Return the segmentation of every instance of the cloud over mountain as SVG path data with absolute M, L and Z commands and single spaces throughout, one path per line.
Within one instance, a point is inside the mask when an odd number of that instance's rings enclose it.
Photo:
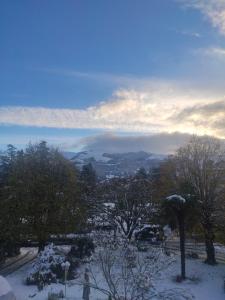
M 154 135 L 150 135 L 122 136 L 116 134 L 110 133 L 103 134 L 89 137 L 88 137 L 81 140 L 78 142 L 84 145 L 83 150 L 91 151 L 94 153 L 122 153 L 143 151 L 151 153 L 162 154 L 169 154 L 175 152 L 177 148 L 185 144 L 189 140 L 191 136 L 188 134 L 174 133 L 170 134 L 164 133 Z M 76 146 L 76 144 L 73 145 Z

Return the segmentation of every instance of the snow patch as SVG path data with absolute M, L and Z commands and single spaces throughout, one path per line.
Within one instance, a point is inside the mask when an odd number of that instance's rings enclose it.
M 0 276 L 0 297 L 7 294 L 11 292 L 12 290 L 8 282 L 4 277 Z
M 177 201 L 185 203 L 186 201 L 182 196 L 175 194 L 174 195 L 168 196 L 166 199 L 169 201 Z

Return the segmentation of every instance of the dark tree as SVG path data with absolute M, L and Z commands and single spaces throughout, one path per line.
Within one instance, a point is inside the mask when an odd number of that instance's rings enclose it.
M 57 149 L 49 148 L 45 141 L 34 145 L 30 144 L 25 151 L 17 151 L 14 147 L 10 146 L 6 155 L 1 158 L 0 195 L 0 224 L 1 228 L 0 235 L 0 239 L 9 241 L 8 243 L 15 241 L 30 235 L 39 242 L 39 250 L 43 249 L 44 246 L 51 234 L 55 234 L 72 232 L 80 227 L 84 221 L 84 208 L 81 202 L 79 187 L 77 177 L 77 173 L 72 163 L 65 159 Z
M 86 193 L 90 193 L 94 190 L 96 186 L 97 178 L 96 173 L 91 163 L 88 164 L 83 166 L 80 175 L 80 179 L 84 186 L 85 191 Z
M 19 253 L 19 243 L 21 235 L 22 226 L 23 208 L 20 204 L 22 199 L 21 194 L 23 187 L 20 181 L 17 181 L 18 174 L 23 172 L 22 164 L 23 160 L 23 151 L 18 151 L 13 145 L 8 145 L 7 151 L 1 155 L 0 160 L 0 253 L 0 260 L 7 256 L 13 256 Z
M 137 179 L 141 179 L 146 180 L 148 177 L 148 175 L 145 169 L 146 168 L 141 167 L 143 168 L 141 168 L 136 172 L 135 176 Z
M 122 178 L 115 178 L 110 180 L 105 184 L 104 193 L 102 196 L 105 202 L 111 202 L 113 205 L 106 206 L 105 213 L 107 216 L 109 222 L 115 227 L 119 228 L 124 235 L 129 239 L 131 239 L 134 231 L 138 226 L 140 222 L 149 221 L 153 215 L 156 211 L 156 207 L 152 200 L 151 189 L 151 183 L 149 179 L 145 178 L 139 173 L 132 177 Z
M 165 161 L 161 164 L 160 168 L 157 173 L 159 172 L 159 176 L 155 176 L 155 183 L 154 196 L 157 195 L 162 201 L 161 219 L 162 219 L 164 223 L 172 225 L 173 228 L 178 228 L 179 232 L 180 243 L 181 261 L 181 278 L 185 280 L 185 239 L 186 233 L 192 231 L 195 225 L 198 224 L 199 209 L 195 194 L 192 186 L 182 177 L 179 174 L 176 158 L 170 157 Z
M 33 236 L 36 236 L 39 242 L 39 249 L 41 250 L 44 246 L 47 240 L 51 234 L 65 233 L 73 231 L 79 227 L 82 222 L 83 212 L 83 208 L 80 201 L 79 186 L 78 186 L 76 170 L 72 164 L 62 156 L 57 149 L 49 148 L 45 142 L 33 145 L 29 145 L 25 152 L 24 169 L 25 177 L 22 179 L 26 188 L 24 196 L 26 200 L 26 219 L 28 223 L 28 228 Z
M 88 164 L 83 166 L 81 171 L 80 173 L 79 180 L 81 188 L 81 195 L 84 206 L 85 204 L 87 215 L 89 218 L 93 217 L 96 211 L 97 193 L 97 178 L 95 170 L 92 165 L 91 163 Z
M 206 263 L 213 265 L 216 263 L 214 244 L 215 235 L 214 232 L 216 223 L 219 215 L 223 207 L 225 187 L 224 183 L 225 171 L 225 152 L 219 140 L 205 137 L 193 137 L 187 145 L 179 149 L 175 157 L 177 166 L 177 170 L 179 177 L 189 183 L 192 187 L 200 208 L 200 214 L 201 224 L 204 232 L 205 238 L 206 253 L 207 253 Z

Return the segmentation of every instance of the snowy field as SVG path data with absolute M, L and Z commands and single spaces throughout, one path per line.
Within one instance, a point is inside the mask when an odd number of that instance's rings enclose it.
M 180 272 L 179 257 L 177 256 L 172 264 L 163 273 L 160 279 L 156 284 L 157 290 L 170 289 L 176 288 L 180 289 L 184 289 L 192 293 L 197 300 L 225 300 L 225 294 L 223 288 L 223 279 L 225 276 L 225 265 L 219 264 L 216 266 L 209 266 L 198 260 L 193 260 L 187 259 L 187 276 L 191 278 L 182 283 L 178 283 L 174 282 L 174 277 Z M 55 284 L 45 287 L 43 291 L 39 292 L 35 286 L 26 286 L 23 282 L 31 266 L 30 265 L 26 265 L 15 273 L 8 276 L 7 278 L 12 287 L 15 294 L 18 300 L 24 300 L 28 299 L 43 300 L 47 299 L 48 291 L 59 291 L 60 289 L 64 290 L 64 286 L 61 284 Z M 82 286 L 76 285 L 74 280 L 68 283 L 67 293 L 68 299 L 81 300 L 82 298 Z M 92 289 L 90 299 L 93 300 L 107 300 L 106 296 Z M 83 276 L 84 267 L 79 270 L 80 278 L 81 280 Z

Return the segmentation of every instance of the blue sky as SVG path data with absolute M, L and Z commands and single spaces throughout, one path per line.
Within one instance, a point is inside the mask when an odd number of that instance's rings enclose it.
M 4 148 L 6 144 L 11 143 L 22 146 L 30 141 L 44 139 L 65 149 L 74 150 L 81 148 L 85 137 L 98 136 L 107 133 L 125 136 L 157 134 L 162 132 L 171 133 L 175 132 L 184 133 L 210 134 L 223 138 L 225 110 L 224 96 L 225 64 L 225 0 L 122 0 L 70 0 L 66 1 L 52 0 L 40 1 L 26 0 L 14 1 L 2 0 L 0 4 L 0 34 L 1 38 L 0 51 L 0 145 Z

